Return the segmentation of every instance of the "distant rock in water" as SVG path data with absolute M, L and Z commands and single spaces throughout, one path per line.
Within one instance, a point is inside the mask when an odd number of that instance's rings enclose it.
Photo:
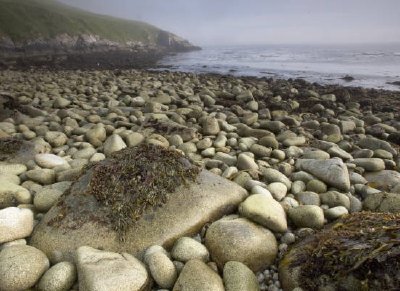
M 387 82 L 387 84 L 395 85 L 400 86 L 400 81 L 396 81 L 392 82 Z
M 142 22 L 126 20 L 87 12 L 56 2 L 47 2 L 36 0 L 30 1 L 0 1 L 0 9 L 9 17 L 4 21 L 0 19 L 1 32 L 0 37 L 0 67 L 16 66 L 44 65 L 75 68 L 115 68 L 144 67 L 153 64 L 166 53 L 187 51 L 200 49 L 187 41 L 171 33 Z
M 351 81 L 355 80 L 355 78 L 349 75 L 345 75 L 345 76 L 341 78 L 343 80 L 347 82 L 351 82 Z

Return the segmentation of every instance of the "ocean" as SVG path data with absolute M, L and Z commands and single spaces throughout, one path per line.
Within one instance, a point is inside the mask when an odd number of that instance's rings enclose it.
M 204 47 L 199 51 L 170 55 L 162 59 L 158 65 L 159 69 L 167 69 L 173 71 L 180 71 L 200 73 L 209 73 L 230 74 L 236 76 L 248 76 L 282 78 L 286 79 L 293 78 L 301 78 L 311 82 L 316 82 L 322 84 L 336 84 L 349 86 L 393 90 L 400 91 L 400 85 L 388 84 L 392 82 L 400 82 L 400 43 L 389 45 L 343 45 L 339 46 L 325 45 L 282 45 L 236 46 L 216 46 Z M 351 76 L 352 80 L 342 78 L 347 76 Z

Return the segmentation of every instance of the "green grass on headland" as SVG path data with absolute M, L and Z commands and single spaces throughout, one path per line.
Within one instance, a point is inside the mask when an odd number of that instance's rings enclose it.
M 41 37 L 46 38 L 52 38 L 58 35 L 66 33 L 71 36 L 83 34 L 90 34 L 97 35 L 101 38 L 122 43 L 129 41 L 140 41 L 144 43 L 155 43 L 161 30 L 151 25 L 142 22 L 122 19 L 88 12 L 75 8 L 50 0 L 0 0 L 0 36 L 8 36 L 14 41 L 22 41 Z

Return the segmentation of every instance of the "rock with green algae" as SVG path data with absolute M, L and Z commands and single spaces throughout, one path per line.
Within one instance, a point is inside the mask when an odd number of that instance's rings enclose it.
M 197 233 L 205 223 L 216 220 L 226 214 L 233 212 L 246 197 L 248 192 L 234 183 L 194 166 L 177 151 L 169 150 L 159 146 L 144 144 L 134 148 L 127 148 L 115 153 L 108 159 L 88 166 L 81 176 L 60 200 L 43 218 L 34 231 L 31 238 L 31 244 L 44 251 L 53 262 L 61 260 L 72 260 L 76 248 L 85 245 L 110 251 L 131 253 L 135 255 L 142 255 L 145 249 L 153 245 L 162 245 L 168 249 L 180 237 Z
M 292 290 L 298 286 L 305 290 L 317 290 L 326 286 L 330 290 L 395 290 L 400 284 L 400 214 L 363 212 L 348 215 L 325 228 L 316 234 L 308 237 L 291 248 L 281 261 L 279 267 L 279 275 L 284 290 Z

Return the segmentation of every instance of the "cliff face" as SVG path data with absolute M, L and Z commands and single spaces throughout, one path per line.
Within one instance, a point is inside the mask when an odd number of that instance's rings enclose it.
M 0 67 L 5 66 L 56 65 L 64 67 L 112 67 L 141 67 L 151 65 L 166 53 L 188 51 L 200 49 L 187 41 L 171 33 L 141 22 L 126 20 L 90 13 L 48 0 L 0 0 Z

